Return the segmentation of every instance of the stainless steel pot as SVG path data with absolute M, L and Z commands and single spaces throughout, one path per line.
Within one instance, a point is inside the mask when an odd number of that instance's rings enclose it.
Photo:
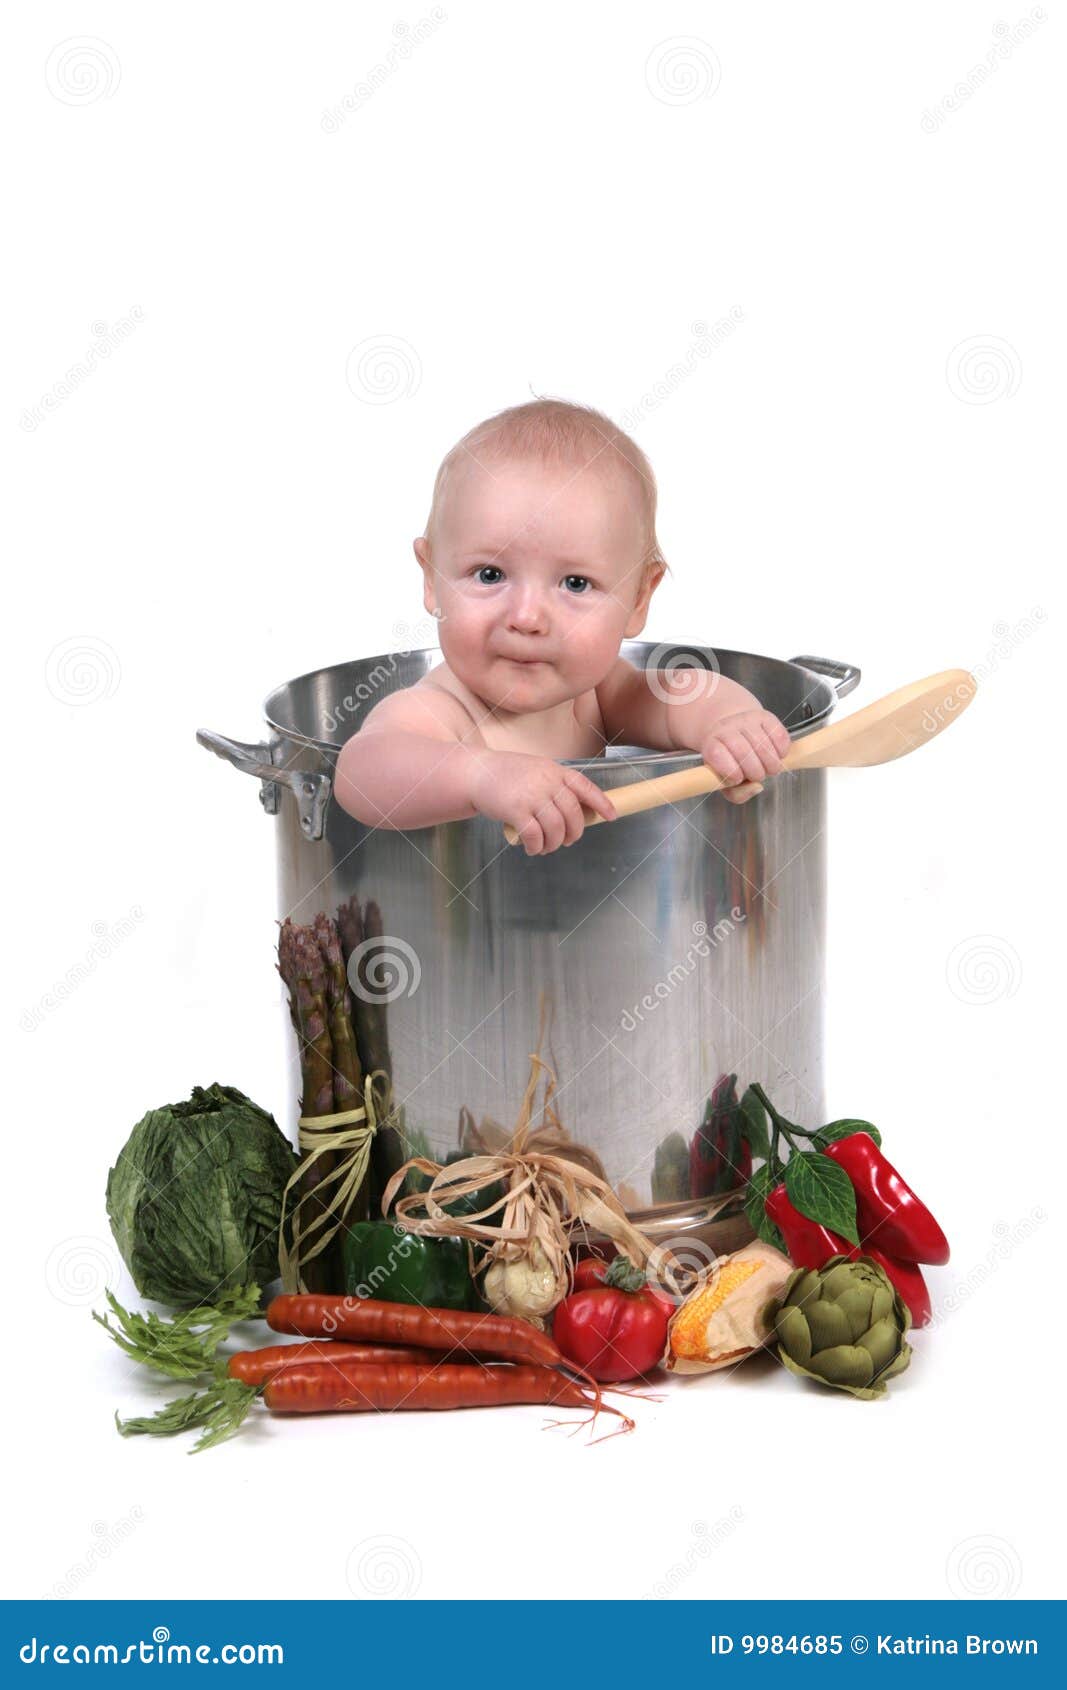
M 758 1079 L 787 1116 L 809 1123 L 824 1118 L 825 771 L 786 772 L 740 807 L 715 793 L 589 829 L 574 847 L 535 859 L 505 844 L 500 826 L 481 817 L 410 832 L 369 829 L 342 810 L 330 793 L 337 754 L 372 704 L 390 691 L 411 685 L 441 658 L 435 649 L 373 657 L 307 674 L 276 689 L 264 703 L 269 738 L 247 745 L 201 730 L 198 741 L 260 781 L 260 802 L 275 819 L 281 913 L 303 923 L 345 905 L 357 1034 L 365 1067 L 386 1066 L 399 1112 L 375 1145 L 374 1190 L 408 1153 L 445 1154 L 494 1140 L 515 1125 L 543 1025 L 540 1055 L 556 1076 L 551 1106 L 584 1159 L 601 1167 L 629 1210 L 657 1207 L 703 1194 L 707 1160 L 692 1144 L 715 1086 L 735 1074 L 737 1094 Z M 856 667 L 808 655 L 782 661 L 746 653 L 633 641 L 621 649 L 636 666 L 704 663 L 749 688 L 798 737 L 820 726 L 861 677 Z M 605 757 L 575 763 L 605 789 L 695 765 L 697 756 L 615 747 Z

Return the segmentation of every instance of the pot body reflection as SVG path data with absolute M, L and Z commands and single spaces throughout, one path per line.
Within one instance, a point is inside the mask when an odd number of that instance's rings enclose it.
M 758 1079 L 787 1116 L 807 1123 L 824 1119 L 824 966 L 826 919 L 826 774 L 813 769 L 774 776 L 757 797 L 738 807 L 715 793 L 587 829 L 576 845 L 537 859 L 506 846 L 500 826 L 481 817 L 407 833 L 366 828 L 328 797 L 316 839 L 296 787 L 277 785 L 265 807 L 275 809 L 279 914 L 302 923 L 343 908 L 357 1035 L 365 1068 L 385 1068 L 396 1114 L 374 1148 L 374 1193 L 405 1156 L 494 1148 L 515 1125 L 536 1051 L 554 1078 L 550 1109 L 584 1161 L 602 1171 L 629 1210 L 666 1205 L 727 1189 L 742 1176 L 729 1130 L 732 1104 Z M 366 659 L 299 678 L 266 700 L 271 764 L 331 780 L 338 750 L 384 693 L 411 684 L 440 658 L 435 650 Z M 706 648 L 706 663 L 751 689 L 797 736 L 824 724 L 837 700 L 859 680 L 854 667 L 810 657 L 789 662 Z M 624 749 L 576 765 L 606 789 L 695 765 L 699 757 Z M 640 667 L 653 651 L 667 667 L 670 648 L 628 641 L 622 653 Z M 538 1124 L 548 1076 L 543 1073 L 532 1118 Z

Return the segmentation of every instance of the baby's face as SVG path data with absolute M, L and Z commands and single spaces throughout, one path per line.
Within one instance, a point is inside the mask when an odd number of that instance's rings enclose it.
M 489 706 L 520 714 L 539 712 L 585 692 L 604 679 L 618 655 L 621 641 L 640 633 L 658 574 L 648 583 L 642 563 L 647 543 L 638 499 L 629 479 L 611 467 L 570 468 L 507 460 L 482 467 L 471 459 L 449 475 L 431 554 L 424 539 L 414 543 L 423 572 L 426 610 L 439 610 L 441 652 L 455 675 Z

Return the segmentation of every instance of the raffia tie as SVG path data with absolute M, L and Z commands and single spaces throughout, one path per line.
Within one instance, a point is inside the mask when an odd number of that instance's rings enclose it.
M 469 1257 L 475 1242 L 487 1247 L 473 1271 L 481 1274 L 494 1260 L 518 1260 L 539 1243 L 555 1275 L 563 1297 L 574 1272 L 569 1252 L 572 1231 L 580 1222 L 592 1226 L 613 1240 L 639 1267 L 663 1257 L 669 1269 L 673 1264 L 672 1254 L 659 1249 L 629 1221 L 612 1187 L 586 1167 L 554 1151 L 566 1149 L 560 1121 L 550 1103 L 556 1076 L 535 1052 L 530 1054 L 531 1071 L 513 1137 L 507 1148 L 443 1165 L 426 1158 L 412 1158 L 394 1173 L 382 1196 L 383 1215 L 396 1198 L 394 1214 L 397 1226 L 430 1237 L 457 1237 L 467 1240 Z M 443 1205 L 479 1191 L 497 1180 L 505 1182 L 505 1195 L 473 1214 L 461 1218 L 448 1215 Z M 549 1126 L 531 1130 L 531 1114 L 541 1069 L 549 1076 L 544 1107 Z M 397 1198 L 400 1187 L 411 1170 L 430 1178 L 425 1190 Z M 554 1145 L 552 1154 L 537 1148 L 543 1135 Z
M 372 1141 L 379 1125 L 373 1083 L 381 1074 L 389 1085 L 389 1078 L 384 1069 L 378 1069 L 364 1078 L 364 1105 L 347 1110 L 313 1117 L 300 1116 L 298 1124 L 298 1146 L 304 1156 L 283 1192 L 279 1239 L 279 1269 L 286 1292 L 306 1292 L 302 1271 L 305 1265 L 325 1250 L 341 1228 L 367 1174 Z M 286 1208 L 292 1191 L 321 1157 L 331 1152 L 342 1152 L 338 1164 L 298 1200 L 291 1215 L 291 1246 L 286 1243 Z M 302 1211 L 313 1198 L 319 1208 L 305 1227 Z M 327 1199 L 325 1188 L 336 1187 Z

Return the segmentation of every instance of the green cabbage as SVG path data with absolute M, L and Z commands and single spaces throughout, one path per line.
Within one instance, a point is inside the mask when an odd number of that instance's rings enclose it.
M 108 1216 L 118 1248 L 140 1294 L 177 1308 L 216 1302 L 220 1292 L 253 1282 L 265 1286 L 278 1277 L 278 1234 L 283 1190 L 298 1164 L 296 1154 L 272 1117 L 236 1089 L 215 1083 L 206 1089 L 194 1086 L 190 1100 L 151 1111 L 138 1122 L 108 1176 L 106 1199 Z

